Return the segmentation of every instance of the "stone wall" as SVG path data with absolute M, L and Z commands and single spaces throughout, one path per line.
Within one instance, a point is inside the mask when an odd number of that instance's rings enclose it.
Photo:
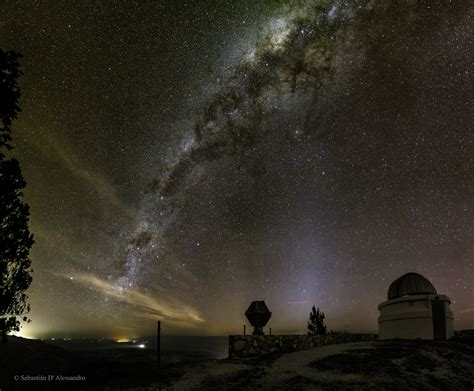
M 229 335 L 229 358 L 244 357 L 254 357 L 276 352 L 285 352 L 309 349 L 316 347 L 325 345 L 364 341 L 372 341 L 378 339 L 378 334 L 361 334 L 339 333 L 333 333 L 333 334 L 313 336 L 303 335 L 265 335 L 261 336 L 247 335 Z

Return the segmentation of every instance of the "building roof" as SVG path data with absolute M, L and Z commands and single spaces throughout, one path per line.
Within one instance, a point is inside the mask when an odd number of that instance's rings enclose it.
M 407 295 L 428 294 L 437 294 L 436 290 L 432 283 L 427 279 L 421 275 L 417 273 L 407 273 L 397 279 L 390 285 L 387 296 L 389 300 L 393 299 Z

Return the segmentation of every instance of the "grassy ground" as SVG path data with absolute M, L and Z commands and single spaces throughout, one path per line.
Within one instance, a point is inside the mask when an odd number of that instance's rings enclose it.
M 393 389 L 434 389 L 457 390 L 474 390 L 474 346 L 465 343 L 449 342 L 406 341 L 386 342 L 381 341 L 370 347 L 355 349 L 345 353 L 333 355 L 310 363 L 310 367 L 320 372 L 332 373 L 342 379 L 349 374 L 361 376 L 360 380 L 347 382 L 341 381 L 331 384 L 316 381 L 310 384 L 326 389 L 332 389 L 334 385 L 357 387 L 364 389 L 374 388 Z M 300 389 L 306 389 L 303 385 Z
M 37 341 L 18 341 L 0 347 L 0 387 L 2 391 L 10 389 L 32 389 L 151 390 L 175 391 L 196 390 L 201 391 L 282 390 L 336 390 L 340 389 L 359 390 L 474 390 L 474 338 L 456 341 L 390 341 L 364 342 L 325 346 L 314 349 L 245 360 L 207 360 L 193 363 L 172 365 L 158 369 L 152 352 L 140 349 L 131 351 L 101 351 L 84 354 L 69 351 Z M 15 375 L 39 373 L 81 374 L 87 377 L 87 382 L 74 383 L 16 382 L 12 380 Z
M 474 341 L 389 341 L 366 342 L 326 346 L 305 351 L 295 352 L 253 361 L 249 360 L 240 362 L 227 360 L 219 363 L 230 370 L 233 365 L 245 365 L 241 369 L 215 376 L 210 373 L 198 384 L 193 383 L 191 374 L 165 389 L 178 390 L 194 389 L 202 391 L 207 390 L 273 390 L 277 391 L 290 390 L 294 391 L 313 390 L 464 390 L 474 390 Z

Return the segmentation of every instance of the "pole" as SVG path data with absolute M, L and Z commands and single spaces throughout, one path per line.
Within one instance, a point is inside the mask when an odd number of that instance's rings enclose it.
M 159 367 L 161 363 L 161 321 L 158 321 L 157 324 L 157 361 Z
M 269 329 L 269 335 L 273 335 L 271 333 L 271 326 Z
M 243 335 L 246 335 L 246 326 L 244 323 L 243 328 Z

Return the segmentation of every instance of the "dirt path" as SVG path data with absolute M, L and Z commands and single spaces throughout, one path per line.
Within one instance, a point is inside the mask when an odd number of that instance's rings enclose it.
M 280 389 L 284 389 L 299 382 L 308 382 L 308 381 L 329 383 L 333 380 L 341 381 L 341 380 L 350 381 L 359 381 L 363 379 L 361 375 L 346 374 L 342 379 L 340 374 L 336 375 L 332 373 L 326 372 L 318 371 L 311 367 L 311 363 L 329 356 L 348 352 L 354 349 L 358 349 L 365 348 L 369 349 L 373 347 L 374 342 L 358 342 L 352 343 L 324 346 L 308 350 L 289 353 L 284 355 L 273 363 L 268 369 L 268 373 L 261 379 L 261 389 L 275 390 Z
M 213 361 L 211 362 L 205 362 L 195 365 L 188 371 L 177 381 L 173 384 L 163 388 L 159 387 L 155 388 L 158 390 L 167 391 L 183 391 L 200 389 L 215 381 L 221 385 L 226 383 L 228 379 L 242 372 L 249 370 L 249 366 L 245 364 L 227 362 L 223 361 Z
M 317 381 L 331 382 L 331 377 L 337 376 L 329 373 L 321 373 L 310 367 L 311 363 L 331 355 L 340 354 L 355 349 L 372 347 L 373 342 L 353 343 L 325 346 L 303 351 L 288 353 L 273 361 L 263 361 L 255 362 L 251 360 L 240 362 L 223 361 L 217 362 L 206 362 L 195 366 L 175 383 L 160 390 L 167 391 L 210 390 L 237 390 L 248 389 L 271 390 L 285 390 L 292 386 L 292 382 L 297 382 Z M 360 376 L 347 374 L 345 381 L 362 380 Z M 340 374 L 337 380 L 341 380 Z

